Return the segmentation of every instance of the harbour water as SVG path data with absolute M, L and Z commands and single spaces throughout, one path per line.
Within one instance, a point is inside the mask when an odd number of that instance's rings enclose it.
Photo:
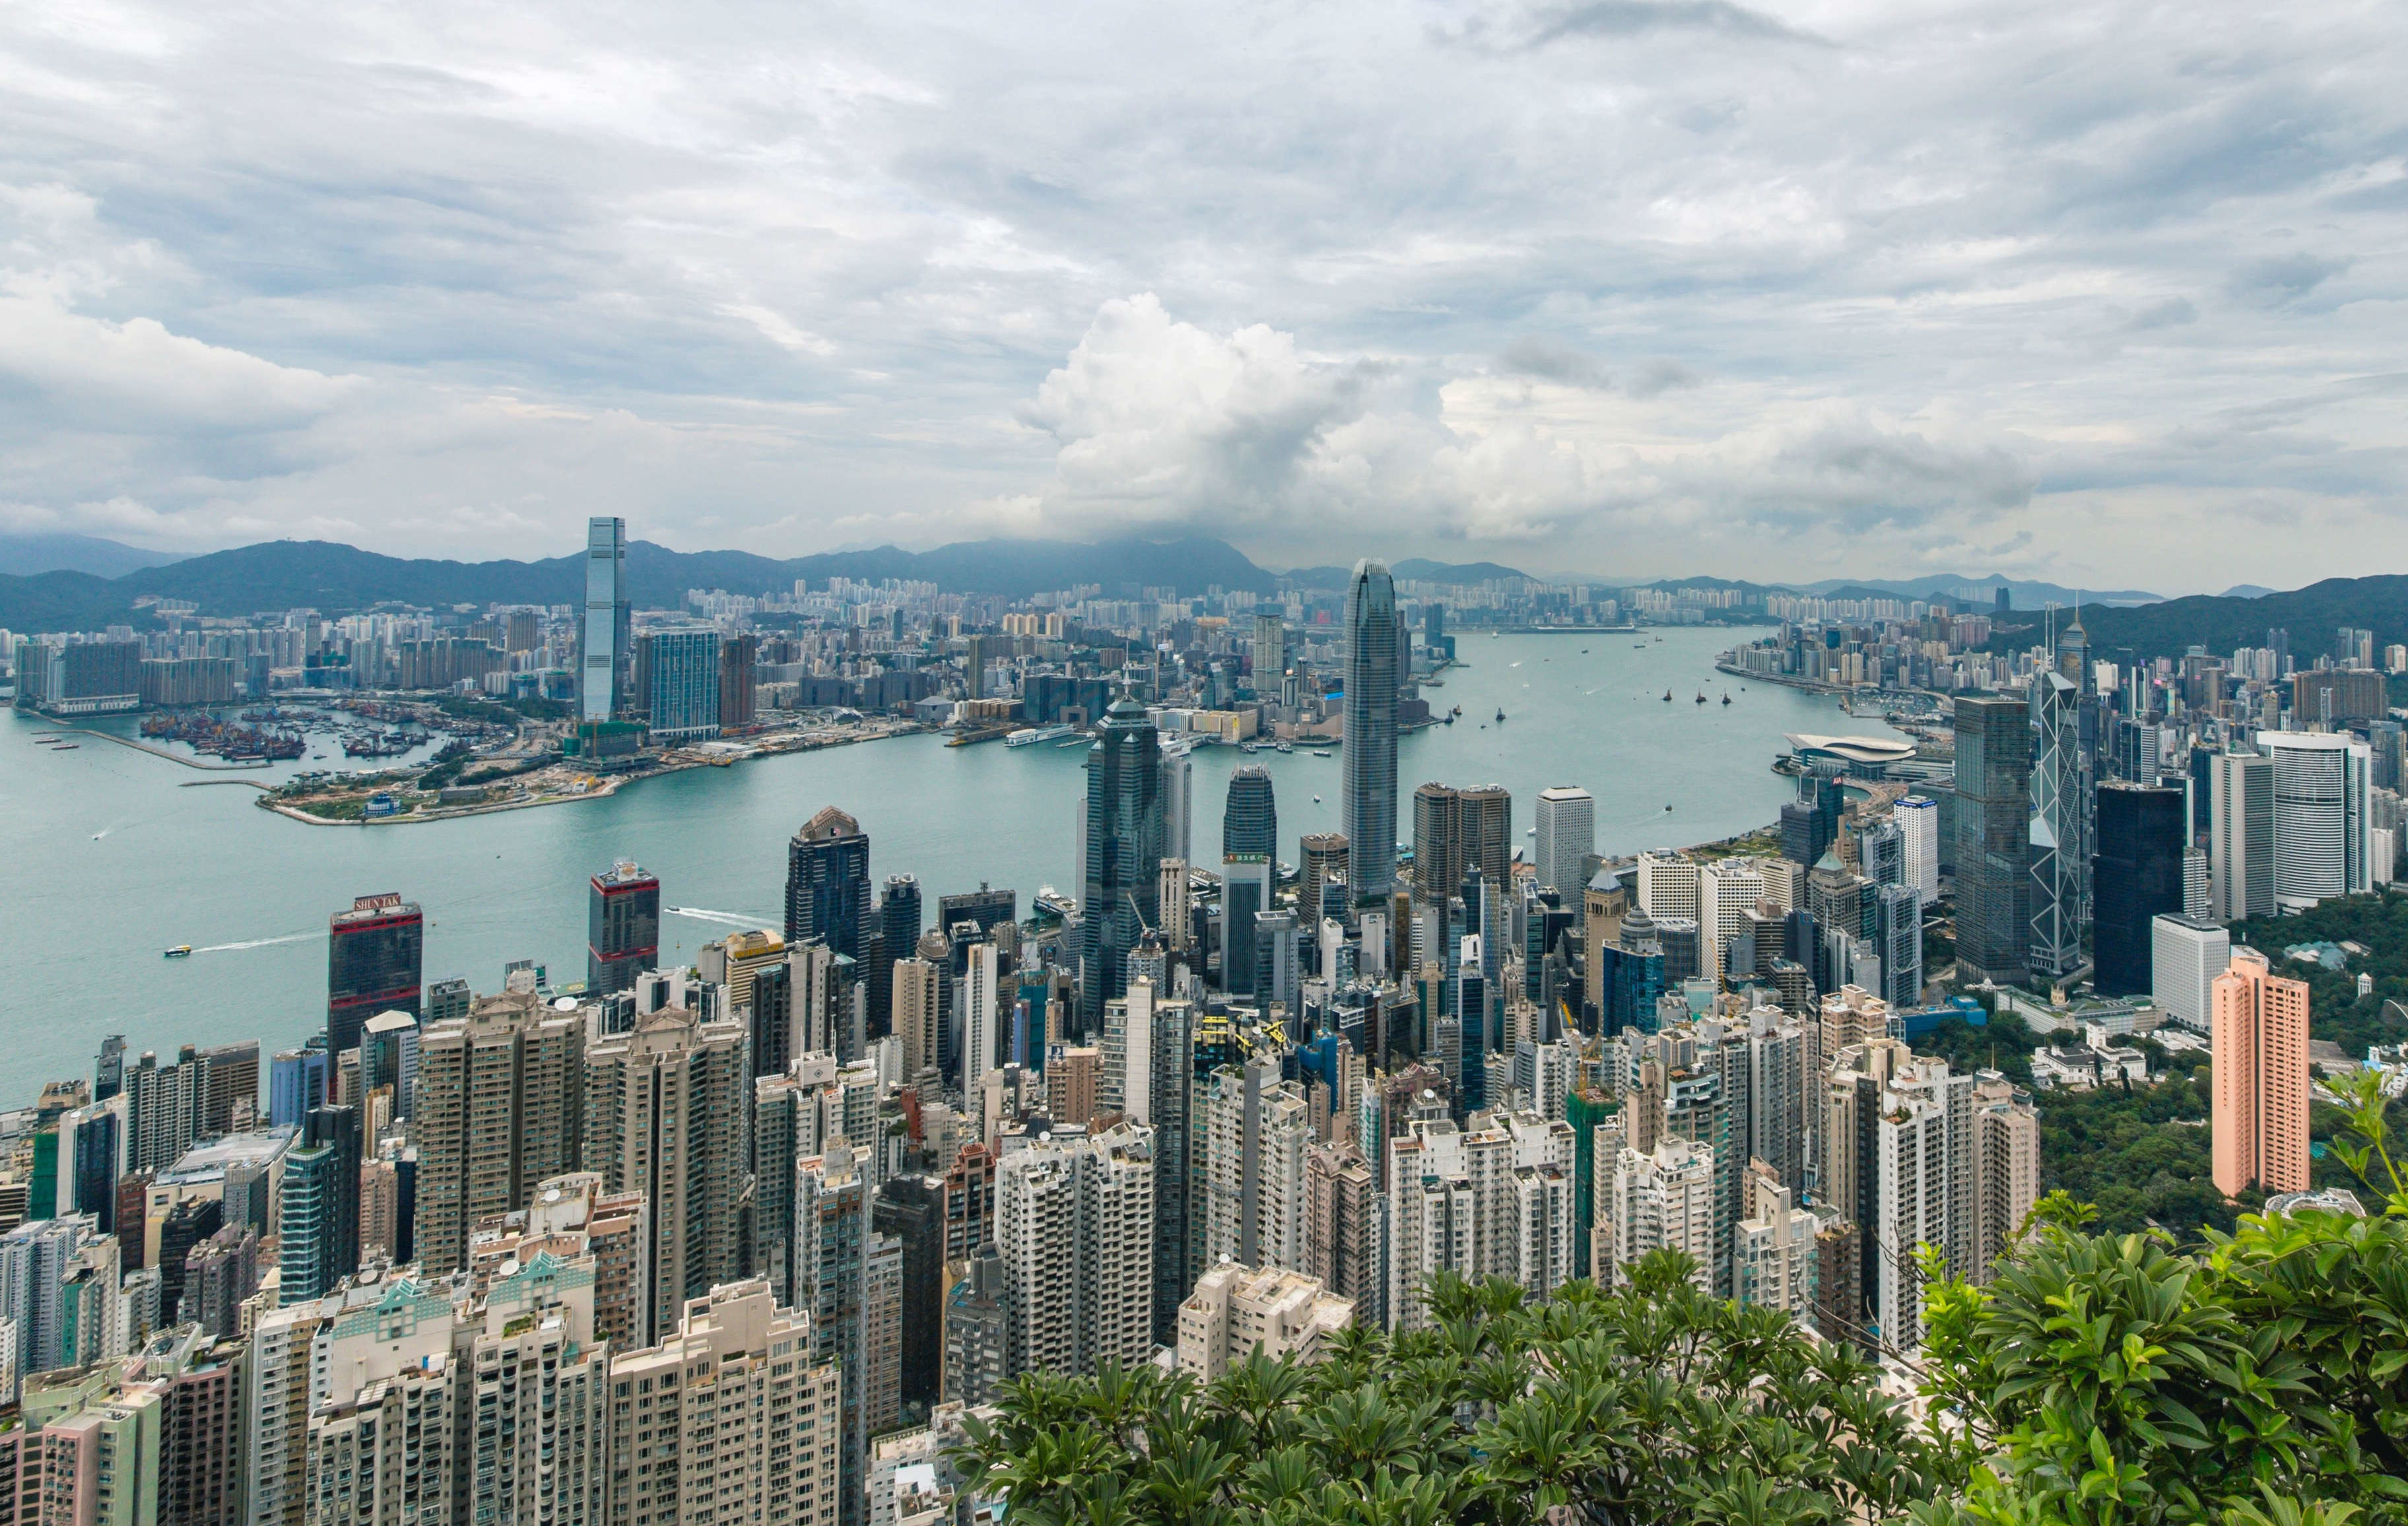
M 89 1075 L 101 1034 L 123 1032 L 131 1053 L 258 1038 L 268 1050 L 297 1045 L 323 1017 L 326 917 L 359 893 L 397 891 L 425 908 L 427 979 L 461 974 L 480 992 L 498 989 L 506 962 L 532 957 L 563 981 L 583 978 L 587 876 L 626 856 L 662 878 L 664 960 L 684 959 L 731 928 L 779 925 L 787 838 L 822 806 L 835 804 L 858 818 L 871 837 L 873 875 L 916 874 L 928 899 L 987 882 L 1018 890 L 1023 916 L 1042 884 L 1076 894 L 1072 856 L 1084 746 L 948 748 L 929 734 L 679 773 L 633 785 L 608 798 L 418 825 L 308 827 L 255 807 L 254 790 L 227 780 L 280 777 L 310 761 L 247 774 L 204 773 L 88 736 L 71 752 L 36 744 L 42 722 L 0 719 L 0 846 L 11 891 L 0 905 L 0 1105 L 27 1105 L 45 1081 Z M 1675 628 L 1656 634 L 1462 636 L 1462 665 L 1426 693 L 1437 714 L 1460 706 L 1460 720 L 1407 737 L 1400 746 L 1400 827 L 1410 842 L 1410 792 L 1423 780 L 1503 784 L 1512 792 L 1514 839 L 1526 848 L 1535 793 L 1552 784 L 1580 784 L 1596 794 L 1598 849 L 1612 853 L 1707 841 L 1770 822 L 1792 786 L 1769 769 L 1786 732 L 1891 734 L 1876 721 L 1849 720 L 1828 697 L 1729 678 L 1712 666 L 1735 632 Z M 1274 773 L 1283 857 L 1294 862 L 1300 834 L 1339 830 L 1337 748 L 1328 758 L 1205 747 L 1194 753 L 1195 855 L 1216 863 L 1225 781 L 1240 763 L 1267 763 Z M 163 960 L 162 949 L 184 943 L 192 957 Z

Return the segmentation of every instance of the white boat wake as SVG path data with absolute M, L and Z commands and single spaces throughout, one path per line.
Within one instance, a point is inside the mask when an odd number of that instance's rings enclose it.
M 667 914 L 749 929 L 766 929 L 771 925 L 770 920 L 757 916 L 702 908 L 669 906 L 663 909 Z
M 323 932 L 312 931 L 254 940 L 241 941 L 220 945 L 199 947 L 194 949 L 194 953 L 247 950 L 261 948 L 294 943 L 324 936 Z

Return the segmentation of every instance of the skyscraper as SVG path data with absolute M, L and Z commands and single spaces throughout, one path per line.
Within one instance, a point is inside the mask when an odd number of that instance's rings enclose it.
M 624 521 L 617 518 L 597 517 L 589 521 L 584 604 L 580 628 L 579 714 L 580 721 L 609 721 L 628 706 L 627 688 L 631 658 L 631 607 L 625 578 L 626 541 Z
M 645 1260 L 652 1299 L 642 1336 L 652 1340 L 674 1329 L 684 1303 L 741 1276 L 741 1204 L 752 1185 L 745 1121 L 752 1080 L 744 1071 L 745 1030 L 736 1022 L 701 1023 L 691 1010 L 669 1007 L 643 1016 L 632 1033 L 606 1038 L 585 1050 L 582 1165 L 600 1175 L 605 1191 L 644 1191 L 649 1199 Z
M 2089 906 L 2087 825 L 2079 731 L 2081 689 L 2060 671 L 2036 675 L 2031 702 L 2034 745 L 2030 774 L 2031 934 L 2030 970 L 2037 978 L 2069 978 L 2081 966 Z
M 996 1244 L 1002 1262 L 1006 1376 L 1040 1370 L 1067 1376 L 1086 1375 L 1107 1357 L 1131 1368 L 1152 1350 L 1154 1226 L 1154 1134 L 1141 1125 L 1124 1123 L 1096 1136 L 1036 1142 L 1006 1154 L 996 1167 Z
M 2272 759 L 2256 753 L 2221 753 L 2210 758 L 2210 916 L 2227 922 L 2274 915 L 2275 875 L 2274 783 Z
M 428 1274 L 440 1276 L 466 1265 L 469 1234 L 485 1219 L 524 1208 L 537 1183 L 577 1168 L 580 1136 L 585 1029 L 579 1014 L 554 1012 L 527 988 L 476 1000 L 467 1018 L 431 1025 L 420 1037 L 412 1129 L 419 1162 L 413 1214 L 413 1251 Z
M 361 1121 L 356 1109 L 347 1105 L 320 1106 L 308 1114 L 302 1139 L 283 1157 L 280 1228 L 280 1303 L 290 1305 L 318 1298 L 332 1291 L 339 1280 L 357 1270 L 359 1256 L 359 1171 L 361 1157 Z
M 867 988 L 869 1030 L 872 1036 L 883 1036 L 890 1032 L 893 1005 L 893 965 L 898 960 L 913 957 L 924 924 L 924 903 L 916 877 L 907 874 L 888 877 L 877 906 L 874 939 L 869 940 L 865 984 Z
M 720 733 L 720 633 L 712 627 L 681 627 L 651 631 L 638 639 L 639 692 L 647 723 L 655 741 L 678 744 L 712 739 Z
M 2244 946 L 2232 949 L 2230 966 L 2212 985 L 2213 1174 L 2217 1190 L 2230 1197 L 2254 1185 L 2268 1192 L 2306 1191 L 2310 1187 L 2309 1061 L 2310 989 L 2306 982 L 2273 976 L 2265 956 Z
M 1536 868 L 1540 885 L 1556 889 L 1569 899 L 1576 897 L 1584 887 L 1581 866 L 1584 859 L 1595 851 L 1595 801 L 1586 790 L 1571 786 L 1555 786 L 1541 791 L 1537 798 L 1535 828 Z
M 2306 909 L 2326 899 L 2372 889 L 2369 845 L 2370 748 L 2348 734 L 2259 732 L 2257 745 L 2272 758 L 2275 903 L 2286 912 Z
M 1193 821 L 1193 763 L 1186 749 L 1164 749 L 1161 753 L 1162 782 L 1160 794 L 1164 818 L 1164 856 L 1187 861 L 1192 853 Z
M 660 914 L 659 881 L 631 861 L 622 860 L 590 880 L 587 991 L 589 997 L 632 990 L 637 974 L 656 967 Z
M 2231 945 L 2228 929 L 2211 920 L 2167 914 L 2153 918 L 2152 992 L 2156 1004 L 2171 1020 L 2200 1034 L 2211 1031 L 2214 981 L 2230 966 Z
M 1893 820 L 1898 823 L 1903 837 L 1904 871 L 1906 882 L 1916 890 L 1921 904 L 1928 906 L 1938 899 L 1940 850 L 1939 825 L 1941 812 L 1937 801 L 1918 795 L 1899 800 L 1893 808 Z
M 859 962 L 870 923 L 869 840 L 855 819 L 833 806 L 822 808 L 790 840 L 785 905 L 785 940 L 790 946 L 816 940 Z
M 2152 991 L 2153 920 L 2162 914 L 2180 914 L 2184 909 L 2183 874 L 2186 807 L 2183 791 L 2111 779 L 2097 787 L 2094 941 L 2094 984 L 2100 994 L 2114 996 Z
M 1257 991 L 1256 916 L 1270 909 L 1276 880 L 1277 814 L 1271 776 L 1262 764 L 1245 764 L 1234 771 L 1228 785 L 1223 822 L 1223 900 L 1222 989 L 1234 994 L 1252 995 Z
M 1082 943 L 1082 1029 L 1087 1033 L 1100 1032 L 1105 1003 L 1125 991 L 1127 957 L 1144 930 L 1157 922 L 1159 863 L 1164 857 L 1158 733 L 1141 706 L 1125 692 L 1105 711 L 1087 756 L 1080 928 Z
M 357 1047 L 366 1019 L 384 1010 L 404 1010 L 415 1015 L 421 1011 L 423 922 L 420 906 L 404 901 L 397 892 L 357 897 L 351 908 L 330 918 L 327 1028 L 331 1056 Z
M 1341 829 L 1349 841 L 1349 882 L 1358 906 L 1384 906 L 1396 880 L 1398 762 L 1398 699 L 1406 654 L 1393 581 L 1384 562 L 1367 558 L 1356 564 L 1350 582 L 1344 613 L 1344 728 L 1341 749 Z
M 1448 897 L 1460 893 L 1463 881 L 1476 871 L 1492 886 L 1507 886 L 1512 849 L 1511 794 L 1496 784 L 1460 789 L 1431 781 L 1419 787 L 1413 795 L 1414 899 L 1425 906 L 1442 906 Z
M 2031 890 L 2029 864 L 2031 813 L 2029 792 L 2032 752 L 2029 709 L 2024 701 L 2007 696 L 1963 693 L 1955 698 L 1957 963 L 1963 981 L 2020 985 L 2028 979 Z

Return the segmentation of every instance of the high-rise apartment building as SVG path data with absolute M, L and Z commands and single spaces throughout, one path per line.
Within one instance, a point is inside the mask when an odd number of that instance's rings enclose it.
M 525 1208 L 537 1183 L 578 1168 L 582 1133 L 585 1028 L 579 1014 L 552 1011 L 529 987 L 475 1000 L 466 1018 L 435 1024 L 421 1037 L 412 1133 L 418 1153 L 412 1238 L 416 1258 L 428 1273 L 438 1276 L 466 1265 L 470 1232 L 484 1219 Z
M 423 977 L 423 919 L 420 906 L 394 892 L 357 897 L 350 910 L 335 913 L 330 920 L 327 1028 L 330 1055 L 358 1047 L 361 1029 L 368 1017 L 391 1009 L 420 1013 Z
M 1302 1366 L 1321 1360 L 1336 1334 L 1355 1321 L 1354 1302 L 1329 1292 L 1315 1277 L 1288 1269 L 1258 1269 L 1225 1262 L 1205 1273 L 1181 1308 L 1176 1351 L 1179 1370 L 1209 1383 L 1258 1350 L 1270 1360 L 1291 1360 Z
M 2183 791 L 2113 779 L 2098 786 L 2096 797 L 2096 857 L 2094 863 L 2094 986 L 2101 995 L 2118 996 L 2151 991 L 2155 918 L 2183 913 L 2186 803 Z
M 872 926 L 868 837 L 854 818 L 833 806 L 821 809 L 796 833 L 789 845 L 784 934 L 790 946 L 814 940 L 859 962 Z
M 358 1269 L 360 1244 L 359 1182 L 362 1153 L 361 1122 L 356 1109 L 347 1105 L 326 1105 L 308 1113 L 302 1136 L 282 1159 L 279 1226 L 280 1301 L 290 1305 L 323 1296 Z
M 1598 1282 L 1610 1286 L 1627 1281 L 1629 1265 L 1656 1249 L 1673 1249 L 1692 1257 L 1696 1263 L 1691 1279 L 1703 1291 L 1715 1286 L 1717 1163 L 1713 1146 L 1680 1137 L 1667 1137 L 1644 1151 L 1625 1147 L 1613 1164 L 1609 1205 L 1592 1228 L 1598 1248 L 1591 1253 Z
M 902 1041 L 904 1077 L 916 1078 L 923 1071 L 939 1065 L 938 1032 L 944 1006 L 940 995 L 944 976 L 939 964 L 915 956 L 896 962 L 890 971 L 892 996 L 891 1032 Z
M 636 975 L 657 966 L 661 907 L 659 880 L 630 861 L 622 860 L 590 880 L 587 993 L 594 997 L 633 989 Z
M 610 721 L 629 706 L 628 686 L 631 665 L 631 606 L 625 573 L 626 535 L 623 519 L 597 517 L 589 521 L 583 607 L 580 626 L 579 717 L 582 722 Z
M 1959 694 L 1955 701 L 1957 965 L 1962 981 L 2021 985 L 2029 978 L 2032 882 L 2030 875 L 2032 738 L 2029 708 L 2023 700 L 2001 695 Z
M 1368 559 L 1358 562 L 1351 577 L 1344 611 L 1344 720 L 1340 763 L 1341 830 L 1349 843 L 1348 880 L 1358 905 L 1383 906 L 1395 887 L 1398 792 L 1398 702 L 1408 653 L 1392 578 L 1383 561 Z
M 1062 1140 L 1042 1139 L 1008 1152 L 996 1165 L 996 1241 L 1003 1275 L 1007 1376 L 1039 1370 L 1068 1375 L 1085 1375 L 1108 1358 L 1132 1367 L 1152 1353 L 1154 1223 L 1154 1135 L 1142 1125 L 1125 1123 L 1097 1135 Z
M 2371 750 L 2349 734 L 2259 732 L 2256 741 L 2271 761 L 2272 784 L 2274 901 L 2285 912 L 2306 909 L 2328 898 L 2367 891 L 2372 885 L 2369 845 Z
M 1595 800 L 1586 790 L 1572 786 L 1553 786 L 1539 792 L 1535 814 L 1535 864 L 1541 885 L 1557 889 L 1568 900 L 1576 898 L 1584 882 L 1580 870 L 1584 860 L 1595 851 Z
M 1306 1152 L 1303 1270 L 1330 1292 L 1354 1303 L 1357 1319 L 1378 1325 L 1384 1285 L 1381 1273 L 1380 1210 L 1376 1175 L 1351 1135 L 1335 1144 L 1312 1146 Z
M 1299 1267 L 1304 1262 L 1305 1154 L 1315 1139 L 1302 1085 L 1281 1081 L 1278 1058 L 1267 1053 L 1252 1057 L 1243 1066 L 1224 1065 L 1197 1082 L 1194 1105 L 1199 1163 L 1196 1185 L 1204 1266 L 1229 1260 L 1252 1266 Z
M 640 1017 L 633 1032 L 596 1041 L 584 1051 L 582 1166 L 600 1175 L 607 1191 L 643 1191 L 650 1202 L 645 1259 L 652 1303 L 644 1337 L 655 1338 L 674 1326 L 684 1303 L 742 1276 L 741 1205 L 752 1186 L 745 1125 L 751 1083 L 745 1062 L 746 1032 L 739 1022 L 703 1023 L 688 1009 L 669 1007 Z M 422 1197 L 428 1173 L 422 1162 Z
M 1497 1113 L 1484 1128 L 1466 1132 L 1446 1117 L 1414 1117 L 1387 1139 L 1390 1216 L 1385 1314 L 1391 1329 L 1418 1329 L 1428 1320 L 1424 1290 L 1429 1276 L 1445 1269 L 1475 1281 L 1493 1275 L 1521 1284 L 1533 1298 L 1544 1298 L 1571 1275 L 1575 1149 L 1571 1125 L 1526 1113 Z
M 2210 826 L 2211 916 L 2223 922 L 2271 917 L 2275 910 L 2275 826 L 2273 766 L 2272 758 L 2258 753 L 2221 753 L 2210 758 Z
M 1938 900 L 1941 849 L 1939 830 L 1940 809 L 1937 801 L 1919 795 L 1910 795 L 1894 805 L 1892 818 L 1901 830 L 1904 878 L 1916 891 L 1924 906 Z
M 1125 992 L 1129 953 L 1158 917 L 1159 865 L 1165 857 L 1160 805 L 1159 734 L 1135 699 L 1125 692 L 1104 713 L 1086 758 L 1081 897 L 1082 1032 L 1100 1032 L 1106 1002 Z
M 2211 1028 L 2214 1095 L 2212 1116 L 2214 1181 L 2228 1197 L 2255 1185 L 2267 1192 L 2307 1191 L 2309 1184 L 2309 1053 L 2310 991 L 2307 983 L 2272 975 L 2265 956 L 2246 947 L 2233 948 L 2229 969 L 2213 981 Z
M 813 1357 L 814 1335 L 808 1314 L 778 1307 L 766 1282 L 729 1280 L 680 1302 L 673 1328 L 656 1346 L 611 1357 L 608 1455 L 629 1462 L 628 1495 L 609 1499 L 605 1526 L 633 1526 L 639 1521 L 757 1520 L 763 1526 L 833 1526 L 846 1516 L 842 1480 L 835 1420 L 839 1411 L 840 1376 L 836 1364 Z

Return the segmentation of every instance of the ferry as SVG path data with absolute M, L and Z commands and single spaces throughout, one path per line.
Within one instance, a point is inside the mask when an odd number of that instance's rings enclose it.
M 170 959 L 189 958 L 194 950 L 192 945 L 182 944 L 166 948 L 162 956 Z
M 1021 748 L 1068 736 L 1076 729 L 1067 724 L 1057 723 L 1043 726 L 1024 728 L 1010 733 L 1004 739 L 1007 748 Z
M 1066 919 L 1076 912 L 1075 899 L 1063 894 L 1051 885 L 1040 886 L 1034 899 L 1034 909 L 1040 914 L 1059 919 Z

